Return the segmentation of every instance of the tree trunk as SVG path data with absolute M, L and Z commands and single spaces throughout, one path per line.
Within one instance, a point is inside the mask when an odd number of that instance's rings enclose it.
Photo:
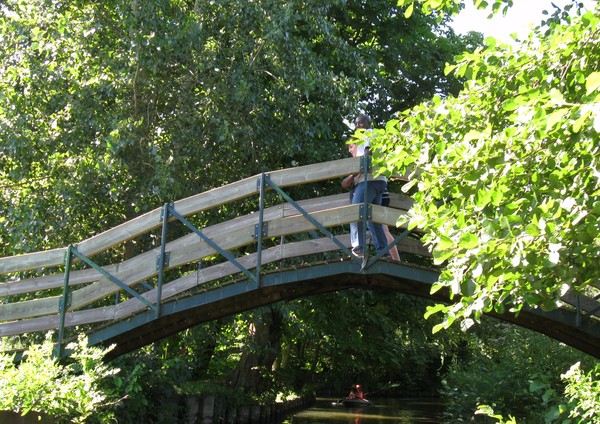
M 282 320 L 278 310 L 272 306 L 256 316 L 255 322 L 252 323 L 249 330 L 248 341 L 237 366 L 230 381 L 230 385 L 234 388 L 252 389 L 259 392 L 265 384 L 269 383 L 263 379 L 264 373 L 270 373 L 280 348 L 281 338 L 281 324 Z

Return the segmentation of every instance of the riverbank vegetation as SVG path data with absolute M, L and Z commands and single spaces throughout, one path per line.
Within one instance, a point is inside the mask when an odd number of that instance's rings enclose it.
M 308 393 L 343 397 L 352 383 L 361 382 L 369 396 L 442 396 L 447 402 L 447 422 L 515 420 L 519 422 L 591 422 L 600 411 L 599 362 L 543 336 L 486 318 L 484 312 L 518 311 L 524 306 L 552 309 L 565 289 L 584 291 L 598 281 L 599 229 L 599 74 L 598 11 L 575 18 L 560 10 L 519 50 L 489 42 L 484 48 L 481 35 L 456 36 L 446 25 L 446 12 L 457 6 L 455 1 L 335 1 L 326 3 L 133 0 L 83 1 L 7 0 L 0 7 L 0 188 L 0 257 L 70 245 L 169 202 L 265 171 L 346 157 L 347 124 L 359 110 L 369 113 L 380 130 L 384 167 L 390 171 L 414 171 L 412 185 L 403 186 L 416 198 L 411 223 L 427 230 L 436 262 L 447 265 L 438 286 L 454 292 L 457 303 L 441 306 L 402 294 L 352 290 L 276 304 L 195 327 L 103 365 L 99 351 L 77 344 L 74 362 L 51 361 L 49 346 L 40 335 L 1 339 L 2 350 L 25 348 L 25 361 L 15 367 L 11 354 L 2 356 L 0 404 L 5 410 L 47 412 L 58 420 L 100 422 L 112 415 L 120 423 L 173 422 L 186 395 L 218 392 L 236 402 L 267 403 Z M 241 208 L 206 214 L 198 226 L 226 220 L 246 210 Z M 125 259 L 153 244 L 151 239 L 128 243 L 120 253 Z M 299 189 L 338 193 L 337 183 Z M 36 373 L 27 367 L 35 364 L 49 373 Z M 68 390 L 51 390 L 51 380 Z

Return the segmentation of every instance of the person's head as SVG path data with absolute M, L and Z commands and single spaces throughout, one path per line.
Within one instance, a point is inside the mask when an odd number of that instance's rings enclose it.
M 353 143 L 349 144 L 348 145 L 348 151 L 351 155 L 352 157 L 356 157 L 357 151 L 357 145 Z
M 356 129 L 362 128 L 363 129 L 370 129 L 371 127 L 371 121 L 370 117 L 364 114 L 359 114 L 355 119 L 354 123 Z

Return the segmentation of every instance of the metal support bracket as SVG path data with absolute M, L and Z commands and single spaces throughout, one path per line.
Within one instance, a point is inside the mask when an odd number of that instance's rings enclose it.
M 156 265 L 156 269 L 157 271 L 161 269 L 161 268 L 165 268 L 169 266 L 170 262 L 170 252 L 164 252 L 164 254 L 160 254 L 157 256 Z
M 364 204 L 360 204 L 359 212 L 359 216 L 360 220 L 369 221 L 372 217 L 372 208 L 371 204 L 366 204 L 362 203 Z
M 60 297 L 59 302 L 59 311 L 61 314 L 66 312 L 71 305 L 72 301 L 72 290 L 68 290 Z
M 261 224 L 257 224 L 255 225 L 254 236 L 252 236 L 256 239 L 258 239 L 260 234 L 261 235 L 264 237 L 268 236 L 268 222 L 262 224 L 262 232 L 261 229 Z
M 261 174 L 257 179 L 257 189 L 259 192 L 260 194 L 262 184 L 262 180 L 270 178 L 270 174 L 268 173 L 265 173 Z

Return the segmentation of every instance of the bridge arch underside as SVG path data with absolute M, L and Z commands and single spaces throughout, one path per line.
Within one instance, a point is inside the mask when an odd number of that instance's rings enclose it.
M 339 261 L 308 266 L 262 275 L 258 284 L 250 281 L 242 281 L 207 291 L 201 291 L 162 305 L 161 314 L 157 319 L 155 312 L 150 310 L 134 316 L 127 320 L 110 325 L 89 334 L 90 344 L 116 345 L 106 359 L 111 359 L 196 325 L 277 302 L 348 289 L 391 290 L 441 302 L 449 301 L 446 293 L 440 292 L 430 295 L 431 284 L 438 280 L 438 273 L 434 270 L 413 265 L 380 261 L 365 269 L 355 261 Z M 488 315 L 544 334 L 595 357 L 600 357 L 600 326 L 598 322 L 582 322 L 575 310 L 560 309 L 549 312 L 524 308 L 517 316 L 510 313 L 500 314 L 492 313 Z

